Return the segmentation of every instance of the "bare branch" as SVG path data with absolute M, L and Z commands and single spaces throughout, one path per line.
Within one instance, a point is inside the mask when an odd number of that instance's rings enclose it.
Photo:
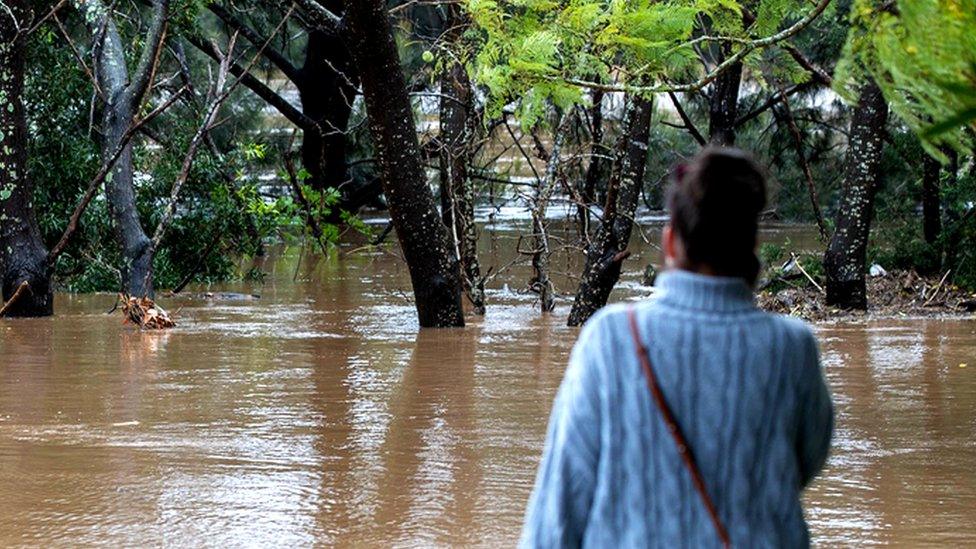
M 269 41 L 259 33 L 218 3 L 214 2 L 208 5 L 208 9 L 230 27 L 237 31 L 256 47 L 260 47 Z M 269 47 L 262 48 L 263 56 L 276 66 L 288 79 L 297 84 L 302 77 L 301 71 L 278 51 Z
M 707 141 L 694 124 L 682 106 L 674 92 L 668 92 L 669 97 L 684 125 L 684 127 L 701 146 L 705 146 Z
M 112 170 L 133 136 L 142 127 L 167 109 L 178 100 L 187 89 L 183 88 L 172 95 L 162 104 L 141 119 L 133 123 L 123 134 L 116 148 L 104 163 L 96 175 L 91 181 L 85 193 L 76 206 L 62 235 L 59 240 L 49 253 L 47 260 L 49 266 L 53 266 L 64 251 L 70 240 L 77 230 L 80 219 L 101 185 Z
M 125 93 L 131 105 L 138 106 L 142 101 L 144 95 L 155 73 L 159 60 L 168 25 L 168 14 L 169 0 L 155 0 L 153 4 L 153 16 L 140 57 Z

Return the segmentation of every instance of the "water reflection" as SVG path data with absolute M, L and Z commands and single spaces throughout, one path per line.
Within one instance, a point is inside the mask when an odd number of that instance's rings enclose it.
M 825 544 L 849 544 L 864 540 L 912 545 L 925 544 L 970 544 L 975 539 L 965 526 L 976 518 L 976 478 L 968 470 L 976 457 L 974 413 L 976 409 L 976 381 L 967 369 L 957 367 L 976 352 L 976 323 L 969 321 L 946 321 L 931 320 L 874 323 L 855 327 L 829 327 L 822 329 L 829 375 L 839 406 L 837 439 L 825 478 L 817 483 L 808 498 L 814 530 Z

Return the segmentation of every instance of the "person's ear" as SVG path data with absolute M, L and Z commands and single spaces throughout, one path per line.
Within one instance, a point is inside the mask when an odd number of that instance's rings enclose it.
M 672 225 L 669 223 L 664 226 L 662 233 L 662 249 L 664 253 L 664 257 L 666 266 L 673 266 L 676 260 L 675 234 Z

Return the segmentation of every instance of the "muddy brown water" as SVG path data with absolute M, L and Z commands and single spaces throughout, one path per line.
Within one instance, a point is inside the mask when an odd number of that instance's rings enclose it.
M 562 299 L 554 316 L 541 318 L 530 295 L 518 293 L 529 274 L 519 265 L 491 281 L 489 313 L 463 330 L 417 331 L 405 268 L 393 254 L 370 252 L 298 262 L 294 251 L 266 264 L 270 273 L 264 286 L 239 284 L 210 289 L 261 293 L 261 300 L 235 302 L 184 298 L 163 301 L 178 312 L 179 328 L 163 333 L 140 333 L 105 315 L 111 295 L 58 296 L 54 319 L 0 321 L 0 546 L 401 546 L 514 545 L 541 449 L 549 407 L 577 332 L 563 325 L 570 302 Z M 806 511 L 815 544 L 976 545 L 976 321 L 911 319 L 818 326 L 826 367 L 838 410 L 838 429 L 827 471 L 806 494 Z M 645 246 L 630 265 L 615 299 L 641 298 L 638 267 L 656 252 Z M 485 264 L 507 265 L 514 242 L 501 229 L 494 239 L 484 241 Z M 767 231 L 766 238 L 801 241 L 808 232 Z M 572 267 L 572 261 L 559 259 L 555 268 Z M 571 284 L 557 277 L 561 291 Z

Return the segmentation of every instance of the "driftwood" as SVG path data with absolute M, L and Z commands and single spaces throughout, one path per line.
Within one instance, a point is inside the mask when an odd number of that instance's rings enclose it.
M 122 303 L 122 310 L 125 317 L 123 323 L 132 323 L 136 325 L 141 329 L 151 330 L 172 328 L 176 325 L 167 312 L 156 304 L 153 300 L 147 297 L 139 298 L 120 293 L 119 298 Z
M 26 280 L 21 282 L 14 294 L 11 297 L 0 309 L 0 317 L 4 317 L 7 313 L 10 307 L 15 304 L 24 292 L 30 292 L 29 284 Z

